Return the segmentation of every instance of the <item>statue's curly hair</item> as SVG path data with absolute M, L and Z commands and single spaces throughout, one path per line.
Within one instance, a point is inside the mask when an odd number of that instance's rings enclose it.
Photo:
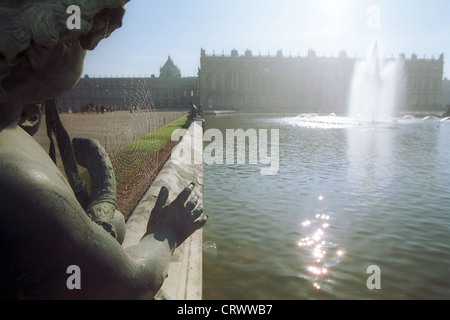
M 20 58 L 32 43 L 48 48 L 55 46 L 59 42 L 67 42 L 78 39 L 85 50 L 93 50 L 100 40 L 108 36 L 115 29 L 121 26 L 124 12 L 124 5 L 130 0 L 0 0 L 0 73 L 4 72 L 20 63 Z M 67 19 L 71 16 L 67 12 L 68 6 L 77 5 L 81 10 L 81 28 L 72 30 L 67 27 Z

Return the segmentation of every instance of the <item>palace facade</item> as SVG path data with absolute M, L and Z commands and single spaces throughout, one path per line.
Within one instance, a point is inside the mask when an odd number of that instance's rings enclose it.
M 121 110 L 157 108 L 189 108 L 189 101 L 195 101 L 198 94 L 198 77 L 181 77 L 180 69 L 177 67 L 169 56 L 167 61 L 160 71 L 159 77 L 133 77 L 123 78 L 115 77 L 91 78 L 88 76 L 81 78 L 75 88 L 57 99 L 58 108 L 66 112 L 70 110 L 72 112 L 85 112 L 88 105 L 102 105 L 108 109 L 114 107 L 115 110 Z
M 440 111 L 444 109 L 443 93 L 444 55 L 440 55 L 439 59 L 428 59 L 424 58 L 420 59 L 414 53 L 409 60 L 405 60 L 405 78 L 404 82 L 405 90 L 404 95 L 403 110 L 408 111 Z
M 202 48 L 198 77 L 182 77 L 180 70 L 174 63 L 170 57 L 160 71 L 159 77 L 134 78 L 90 78 L 86 76 L 82 78 L 74 89 L 58 99 L 58 107 L 63 110 L 76 112 L 84 110 L 87 105 L 100 105 L 113 107 L 117 110 L 122 110 L 153 107 L 158 108 L 188 108 L 190 100 L 206 109 L 233 109 L 247 111 L 282 111 L 344 114 L 347 108 L 354 68 L 359 59 L 350 57 L 343 51 L 336 57 L 318 57 L 312 49 L 306 56 L 285 56 L 280 49 L 275 56 L 254 54 L 249 49 L 241 56 L 236 49 L 229 54 L 207 54 Z M 414 53 L 409 60 L 403 54 L 398 57 L 404 61 L 402 91 L 402 99 L 398 111 L 442 111 L 447 103 L 446 93 L 450 88 L 443 79 L 444 58 L 442 54 L 438 59 L 419 59 Z
M 253 55 L 249 49 L 242 56 L 234 49 L 230 55 L 220 54 L 209 55 L 202 49 L 200 62 L 199 81 L 200 102 L 204 108 L 227 109 L 286 111 L 322 113 L 327 112 L 342 113 L 346 111 L 350 92 L 354 67 L 358 59 L 348 57 L 344 51 L 340 53 L 338 57 L 318 57 L 312 49 L 305 57 L 284 56 L 281 50 L 274 56 Z M 400 106 L 402 110 L 419 111 L 442 110 L 442 100 L 443 54 L 437 59 L 418 59 L 415 54 L 409 60 L 403 54 L 399 58 L 404 60 L 403 98 Z
M 442 82 L 443 100 L 443 105 L 446 106 L 446 111 L 448 110 L 448 106 L 450 106 L 450 81 L 448 78 L 444 78 L 443 82 Z

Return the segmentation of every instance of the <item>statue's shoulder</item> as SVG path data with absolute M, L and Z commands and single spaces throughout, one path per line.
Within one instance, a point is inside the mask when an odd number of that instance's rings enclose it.
M 16 132 L 1 132 L 0 137 L 0 194 L 2 205 L 5 206 L 5 202 L 31 206 L 43 203 L 50 198 L 67 198 L 67 202 L 74 200 L 71 188 L 64 176 L 54 164 L 46 153 L 34 139 L 24 133 L 18 131 Z

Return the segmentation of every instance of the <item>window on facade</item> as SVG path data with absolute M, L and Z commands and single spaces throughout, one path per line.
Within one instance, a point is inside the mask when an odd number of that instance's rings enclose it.
M 225 89 L 226 91 L 230 91 L 231 89 L 231 75 L 227 74 L 229 75 L 226 75 L 225 82 Z
M 259 82 L 258 84 L 258 78 L 255 76 L 253 76 L 252 83 L 252 90 L 257 91 L 258 89 Z
M 438 80 L 434 79 L 436 80 L 433 80 L 432 85 L 432 90 L 435 91 L 438 89 Z
M 243 107 L 244 105 L 245 107 L 245 100 L 243 95 L 240 95 L 239 98 L 239 106 Z
M 264 91 L 267 90 L 267 79 L 265 76 L 262 80 L 262 88 Z
M 208 75 L 207 78 L 207 91 L 210 91 L 212 88 L 212 79 L 210 75 Z
M 245 75 L 241 73 L 238 76 L 238 89 L 242 91 L 243 90 L 245 89 Z
M 221 91 L 221 77 L 222 76 L 218 75 L 216 77 L 216 89 L 217 91 Z

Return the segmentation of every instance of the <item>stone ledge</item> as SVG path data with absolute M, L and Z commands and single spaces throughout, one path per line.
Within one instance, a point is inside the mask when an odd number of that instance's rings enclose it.
M 199 196 L 199 203 L 203 202 L 203 164 L 194 164 L 180 163 L 171 156 L 162 169 L 128 220 L 126 226 L 126 235 L 122 247 L 128 247 L 137 244 L 145 233 L 148 220 L 162 186 L 166 186 L 169 191 L 168 203 L 173 201 L 180 192 L 191 182 L 195 182 L 196 186 L 192 194 Z M 201 228 L 175 250 L 168 271 L 168 276 L 158 296 L 162 298 L 178 300 L 202 300 L 202 252 L 203 232 Z M 193 159 L 203 159 L 203 131 L 201 122 L 196 121 L 192 123 L 179 143 L 174 147 L 172 154 L 180 154 L 180 151 L 190 149 Z

